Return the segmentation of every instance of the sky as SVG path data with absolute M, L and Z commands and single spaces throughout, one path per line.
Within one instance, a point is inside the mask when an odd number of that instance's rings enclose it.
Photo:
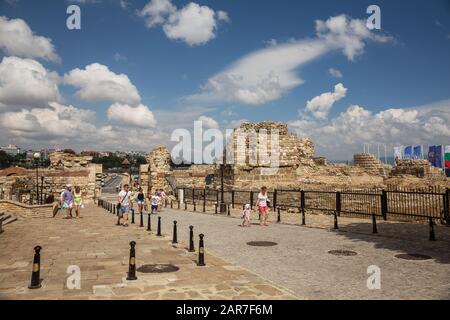
M 241 0 L 188 1 L 168 0 L 64 0 L 58 1 L 0 0 L 0 146 L 11 143 L 30 150 L 43 147 L 70 148 L 77 150 L 149 150 L 156 145 L 169 144 L 173 130 L 182 128 L 192 130 L 194 121 L 201 119 L 205 128 L 232 129 L 247 121 L 279 121 L 288 123 L 291 131 L 302 137 L 311 137 L 316 145 L 316 153 L 332 160 L 349 160 L 354 153 L 363 151 L 363 144 L 387 146 L 390 155 L 394 146 L 450 144 L 450 0 L 408 1 L 323 0 L 319 1 L 269 0 L 261 1 Z M 366 25 L 369 5 L 378 5 L 381 11 L 381 30 L 370 30 Z M 81 13 L 81 29 L 69 30 L 66 23 L 69 5 L 78 5 Z

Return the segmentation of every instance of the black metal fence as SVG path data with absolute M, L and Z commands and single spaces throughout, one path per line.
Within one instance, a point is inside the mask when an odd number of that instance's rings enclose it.
M 430 219 L 450 222 L 450 189 L 444 189 L 436 187 L 416 189 L 401 188 L 373 189 L 356 190 L 352 189 L 330 190 L 286 190 L 278 189 L 267 193 L 272 201 L 272 209 L 289 210 L 293 209 L 301 213 L 307 211 L 318 212 L 335 213 L 339 216 L 368 217 L 378 216 L 386 220 L 421 220 Z M 198 207 L 214 206 L 222 202 L 222 194 L 220 190 L 208 189 L 182 188 L 184 192 L 184 201 L 189 204 L 194 204 Z M 234 208 L 249 204 L 254 207 L 259 191 L 227 190 L 223 192 L 223 202 Z

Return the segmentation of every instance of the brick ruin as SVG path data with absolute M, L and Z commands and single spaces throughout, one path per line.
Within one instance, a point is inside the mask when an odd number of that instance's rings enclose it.
M 70 154 L 58 153 L 54 153 L 50 155 L 50 164 L 49 168 L 39 168 L 38 173 L 39 193 L 41 193 L 41 177 L 44 177 L 43 184 L 42 193 L 48 195 L 52 194 L 56 199 L 67 184 L 75 186 L 80 186 L 83 194 L 84 201 L 88 203 L 99 197 L 101 192 L 102 165 L 92 163 L 92 157 L 81 157 Z M 30 198 L 36 199 L 36 169 L 25 169 L 17 167 L 12 167 L 4 170 L 0 170 L 0 187 L 3 192 L 4 199 L 14 199 L 20 202 L 29 203 Z
M 384 187 L 389 184 L 417 185 L 417 183 L 450 186 L 449 181 L 441 171 L 431 167 L 426 160 L 410 160 L 398 161 L 396 166 L 385 165 L 374 156 L 370 154 L 355 154 L 353 165 L 328 163 L 324 157 L 315 157 L 315 147 L 313 141 L 308 138 L 299 138 L 295 133 L 290 133 L 286 123 L 267 122 L 245 123 L 235 129 L 229 141 L 234 147 L 231 152 L 225 152 L 226 164 L 224 171 L 224 184 L 227 189 L 244 190 L 256 189 L 265 186 L 271 188 L 308 188 L 312 189 L 352 187 L 357 188 L 375 188 Z M 145 190 L 165 189 L 167 193 L 172 192 L 174 187 L 201 188 L 206 187 L 205 178 L 209 175 L 215 175 L 214 183 L 207 188 L 220 188 L 220 165 L 195 165 L 182 169 L 175 169 L 171 167 L 170 153 L 166 146 L 158 146 L 147 157 L 148 164 L 141 166 L 140 170 L 141 184 Z M 267 140 L 267 150 L 271 150 L 270 132 L 279 132 L 279 168 L 274 174 L 268 175 L 260 174 L 266 169 L 270 168 L 270 164 L 259 161 L 253 163 L 249 159 L 255 155 L 248 149 L 249 141 L 248 132 L 256 133 L 265 132 L 270 136 Z M 243 139 L 246 148 L 238 148 L 238 139 Z M 244 163 L 238 159 L 245 159 Z

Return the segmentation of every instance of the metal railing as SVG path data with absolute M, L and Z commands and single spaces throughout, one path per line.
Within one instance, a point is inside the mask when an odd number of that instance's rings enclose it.
M 362 190 L 351 189 L 333 190 L 289 190 L 277 189 L 267 193 L 272 201 L 273 210 L 283 210 L 294 209 L 301 213 L 306 211 L 319 212 L 356 217 L 380 217 L 386 220 L 409 220 L 413 219 L 418 220 L 432 219 L 450 222 L 450 189 L 434 188 L 419 189 L 397 188 Z M 212 189 L 182 188 L 184 192 L 184 201 L 189 204 L 195 204 L 199 207 L 213 206 L 220 204 L 222 195 L 220 190 Z M 248 190 L 225 190 L 223 197 L 225 203 L 233 208 L 240 207 L 248 203 L 253 207 L 256 201 L 259 191 Z

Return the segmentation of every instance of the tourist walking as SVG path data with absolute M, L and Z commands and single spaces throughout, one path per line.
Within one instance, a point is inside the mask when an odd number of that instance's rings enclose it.
M 137 201 L 139 214 L 142 214 L 144 208 L 145 200 L 145 196 L 142 188 L 140 187 L 139 187 L 137 195 Z
M 119 214 L 119 219 L 123 219 L 123 223 L 120 224 L 124 226 L 124 227 L 128 227 L 128 217 L 130 209 L 130 196 L 129 185 L 127 184 L 123 186 L 123 190 L 118 194 L 118 208 L 120 213 Z
M 165 203 L 166 197 L 167 199 L 167 196 L 163 189 L 160 189 L 160 195 L 159 193 L 160 201 L 161 205 L 159 205 L 158 210 L 160 213 L 162 210 L 162 208 Z
M 161 200 L 161 198 L 158 194 L 158 191 L 156 191 L 154 195 L 151 198 L 151 214 L 156 214 L 158 212 L 158 208 Z
M 61 204 L 61 208 L 66 210 L 66 219 L 71 219 L 72 217 L 73 203 L 73 194 L 72 187 L 69 183 L 61 194 L 61 200 L 60 198 Z
M 260 193 L 259 193 L 257 198 L 256 207 L 258 208 L 260 216 L 260 225 L 263 226 L 268 226 L 267 219 L 268 221 L 269 206 L 270 200 L 268 197 L 267 191 L 267 187 L 263 186 L 265 187 L 262 187 Z
M 251 210 L 251 206 L 250 204 L 246 204 L 243 211 L 242 218 L 243 220 L 242 227 L 250 227 L 250 222 Z
M 73 197 L 74 195 L 74 201 L 76 217 L 78 219 L 82 218 L 80 213 L 82 208 L 84 208 L 83 202 L 82 199 L 82 195 L 81 188 L 78 186 L 76 186 L 74 192 Z

